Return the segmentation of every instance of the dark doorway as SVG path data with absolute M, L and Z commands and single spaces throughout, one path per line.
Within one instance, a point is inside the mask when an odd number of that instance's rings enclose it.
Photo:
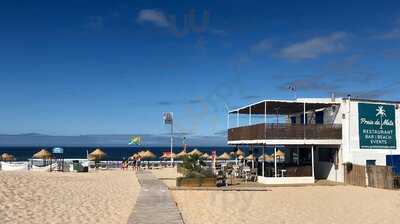
M 302 114 L 301 117 L 301 124 L 307 124 L 308 122 L 307 123 L 308 117 L 306 113 L 305 115 L 305 122 L 304 119 L 304 114 Z
M 323 111 L 319 111 L 315 113 L 315 120 L 316 124 L 323 124 L 324 122 L 324 113 Z

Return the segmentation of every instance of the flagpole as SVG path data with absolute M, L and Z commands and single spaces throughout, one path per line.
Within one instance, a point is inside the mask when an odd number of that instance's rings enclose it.
M 171 126 L 171 140 L 169 141 L 171 141 L 170 145 L 171 143 L 170 148 L 171 162 L 171 166 L 173 166 L 173 161 L 174 163 L 173 159 L 173 155 L 172 157 L 173 153 L 173 121 L 172 119 Z

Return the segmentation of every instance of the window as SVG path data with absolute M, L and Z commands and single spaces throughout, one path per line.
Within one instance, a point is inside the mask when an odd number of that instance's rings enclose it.
M 369 166 L 375 166 L 376 164 L 376 160 L 366 160 L 366 165 Z

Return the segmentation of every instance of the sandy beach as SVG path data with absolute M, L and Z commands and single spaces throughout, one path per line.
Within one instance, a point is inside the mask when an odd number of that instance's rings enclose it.
M 177 172 L 177 167 L 173 167 L 175 168 L 165 168 L 157 170 L 151 170 L 151 171 L 158 179 L 162 181 L 169 187 L 175 187 L 176 185 L 176 177 L 183 176 Z
M 398 223 L 400 219 L 400 191 L 394 191 L 348 186 L 310 186 L 308 187 L 271 187 L 271 191 L 263 192 L 233 192 L 211 191 L 172 191 L 174 197 L 182 214 L 186 224 L 191 224 L 242 223 L 240 224 L 249 223 L 253 224 L 262 223 L 282 224 L 317 223 L 363 224 L 368 223 L 372 224 L 381 223 Z
M 87 173 L 74 173 L 22 172 L 0 172 L 0 215 L 2 224 L 13 223 L 121 223 L 126 223 L 133 209 L 139 189 L 139 185 L 135 176 L 134 172 L 124 172 L 119 171 L 102 171 Z
M 313 186 L 291 187 L 268 187 L 269 191 L 250 192 L 226 191 L 202 191 L 190 190 L 186 191 L 176 190 L 171 191 L 186 224 L 215 224 L 219 223 L 246 224 L 270 223 L 275 224 L 297 224 L 301 223 L 310 224 L 328 223 L 355 224 L 398 223 L 400 219 L 400 191 L 339 185 L 341 186 Z M 164 169 L 151 172 L 161 179 L 167 178 L 167 185 L 174 186 L 172 179 L 177 171 L 173 169 Z

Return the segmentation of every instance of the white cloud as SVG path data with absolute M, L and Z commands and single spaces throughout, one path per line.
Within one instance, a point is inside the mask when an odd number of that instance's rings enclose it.
M 263 39 L 263 40 L 250 47 L 250 51 L 253 53 L 264 53 L 268 51 L 272 48 L 272 43 L 271 39 L 270 39 L 266 38 L 268 39 Z
M 142 9 L 144 10 L 140 10 L 138 16 L 136 20 L 139 23 L 150 23 L 156 26 L 161 27 L 168 27 L 171 25 L 169 21 L 163 11 L 155 9 Z
M 281 57 L 291 59 L 309 59 L 316 58 L 322 55 L 336 52 L 341 51 L 345 49 L 344 42 L 346 40 L 349 38 L 349 34 L 342 32 L 336 32 L 327 36 L 321 37 L 317 37 L 307 40 L 303 42 L 299 42 L 288 46 L 280 50 L 279 55 Z

